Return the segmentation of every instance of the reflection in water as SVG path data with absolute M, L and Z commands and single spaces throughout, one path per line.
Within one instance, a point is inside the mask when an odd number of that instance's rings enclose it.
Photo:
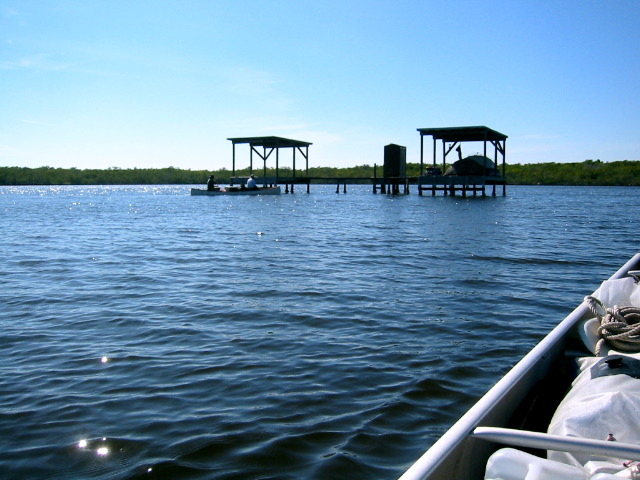
M 148 478 L 150 471 L 159 478 L 251 479 L 256 478 L 397 478 L 450 424 L 554 325 L 638 249 L 637 222 L 631 206 L 640 203 L 639 189 L 509 188 L 507 198 L 467 198 L 373 195 L 368 186 L 350 188 L 348 195 L 335 195 L 335 186 L 312 186 L 312 192 L 261 198 L 189 197 L 189 186 L 143 187 L 0 187 L 0 211 L 9 221 L 3 222 L 0 275 L 0 467 L 7 478 Z
M 78 443 L 78 448 L 82 450 L 93 451 L 99 456 L 105 456 L 109 454 L 109 447 L 103 444 L 108 440 L 104 436 L 101 440 L 94 442 L 92 446 L 87 439 L 81 439 Z M 98 443 L 98 445 L 95 444 Z

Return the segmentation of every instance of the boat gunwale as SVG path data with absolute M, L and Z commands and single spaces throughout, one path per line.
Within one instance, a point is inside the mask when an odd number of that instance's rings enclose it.
M 565 339 L 571 330 L 588 315 L 588 309 L 584 301 L 557 325 L 490 389 L 420 457 L 406 470 L 399 480 L 426 480 L 448 461 L 456 461 L 455 457 L 464 442 L 482 442 L 482 440 L 471 436 L 473 431 L 498 413 L 497 407 L 504 402 L 513 401 L 510 396 L 518 395 L 524 399 L 529 391 L 516 392 L 517 387 L 529 376 L 544 377 L 549 370 L 548 365 L 562 353 Z M 637 253 L 614 273 L 608 280 L 623 278 L 640 263 L 640 253 Z M 467 457 L 467 468 L 470 468 L 470 462 Z M 455 469 L 455 464 L 448 468 Z

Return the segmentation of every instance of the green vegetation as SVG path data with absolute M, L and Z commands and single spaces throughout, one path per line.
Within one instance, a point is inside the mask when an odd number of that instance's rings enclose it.
M 550 185 L 619 186 L 640 186 L 640 161 L 630 161 L 602 162 L 598 160 L 588 160 L 578 163 L 552 163 L 530 164 L 521 165 L 517 164 L 506 166 L 506 176 L 508 183 L 513 184 L 529 185 L 533 184 Z
M 200 171 L 182 170 L 171 167 L 162 169 L 126 169 L 112 168 L 104 170 L 96 169 L 88 169 L 82 170 L 74 168 L 69 169 L 42 167 L 33 169 L 17 167 L 0 167 L 0 185 L 108 185 L 131 184 L 180 184 L 205 183 L 210 173 L 206 171 Z
M 202 170 L 184 170 L 171 167 L 160 169 L 128 169 L 112 168 L 104 170 L 94 169 L 69 169 L 42 167 L 33 169 L 18 167 L 0 167 L 0 185 L 109 185 L 132 184 L 205 184 L 210 174 L 215 175 L 218 183 L 228 183 L 232 173 L 226 169 L 208 171 Z M 630 161 L 602 162 L 598 160 L 588 160 L 578 163 L 506 164 L 506 175 L 508 183 L 514 185 L 531 185 L 640 186 L 640 161 Z M 317 167 L 309 169 L 309 177 L 330 179 L 341 178 L 350 178 L 355 183 L 368 183 L 368 179 L 374 176 L 374 167 L 367 165 L 345 168 Z M 415 176 L 419 175 L 419 164 L 410 162 L 407 166 L 407 176 Z M 291 168 L 279 168 L 279 177 L 291 177 L 292 173 Z M 236 170 L 236 176 L 243 177 L 249 175 L 249 169 Z M 275 176 L 275 169 L 267 169 L 266 176 Z M 305 172 L 296 170 L 296 176 L 300 177 L 305 176 Z M 264 174 L 263 169 L 255 169 L 258 177 Z M 382 174 L 382 167 L 378 165 L 377 172 L 379 178 Z
M 184 170 L 171 167 L 159 169 L 129 169 L 111 168 L 102 170 L 98 169 L 88 169 L 82 170 L 74 168 L 68 169 L 45 167 L 40 167 L 35 169 L 19 167 L 0 167 L 0 185 L 132 185 L 171 184 L 205 184 L 211 174 L 215 175 L 217 183 L 225 184 L 229 182 L 233 172 L 226 169 L 212 170 Z M 373 167 L 366 165 L 353 167 L 343 168 L 318 167 L 309 169 L 309 176 L 327 178 L 360 178 L 364 181 L 373 176 Z M 293 176 L 291 168 L 279 168 L 279 177 L 289 177 Z M 235 177 L 245 177 L 249 175 L 249 168 L 235 170 Z M 255 169 L 254 173 L 259 177 L 264 175 L 263 169 Z M 275 176 L 275 169 L 267 169 L 266 176 Z M 304 171 L 296 170 L 296 177 L 306 176 Z

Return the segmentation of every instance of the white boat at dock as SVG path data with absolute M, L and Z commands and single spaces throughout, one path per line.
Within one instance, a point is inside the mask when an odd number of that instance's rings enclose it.
M 281 194 L 281 186 L 259 188 L 255 189 L 248 189 L 241 186 L 231 186 L 227 187 L 220 187 L 213 190 L 191 188 L 191 196 L 208 196 L 231 195 L 277 195 Z
M 622 411 L 640 411 L 640 355 L 634 355 L 634 346 L 617 345 L 614 340 L 606 339 L 610 318 L 629 325 L 627 340 L 640 342 L 640 335 L 632 330 L 637 324 L 640 328 L 640 287 L 637 276 L 640 265 L 640 252 L 625 264 L 561 322 L 501 379 L 401 476 L 400 480 L 476 480 L 480 479 L 525 480 L 557 479 L 596 480 L 619 478 L 639 478 L 640 468 L 640 418 L 636 415 L 621 415 Z M 603 397 L 596 408 L 584 408 L 587 402 Z M 578 396 L 585 385 L 591 388 L 589 395 Z M 611 386 L 609 397 L 606 389 L 596 380 Z M 601 405 L 608 405 L 608 410 L 600 412 Z

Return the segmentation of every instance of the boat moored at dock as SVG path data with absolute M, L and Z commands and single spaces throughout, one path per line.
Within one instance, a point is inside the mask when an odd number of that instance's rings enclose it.
M 191 196 L 209 196 L 232 195 L 277 195 L 281 194 L 281 190 L 280 186 L 268 187 L 252 189 L 244 188 L 244 186 L 231 186 L 227 187 L 220 187 L 213 190 L 191 188 Z

